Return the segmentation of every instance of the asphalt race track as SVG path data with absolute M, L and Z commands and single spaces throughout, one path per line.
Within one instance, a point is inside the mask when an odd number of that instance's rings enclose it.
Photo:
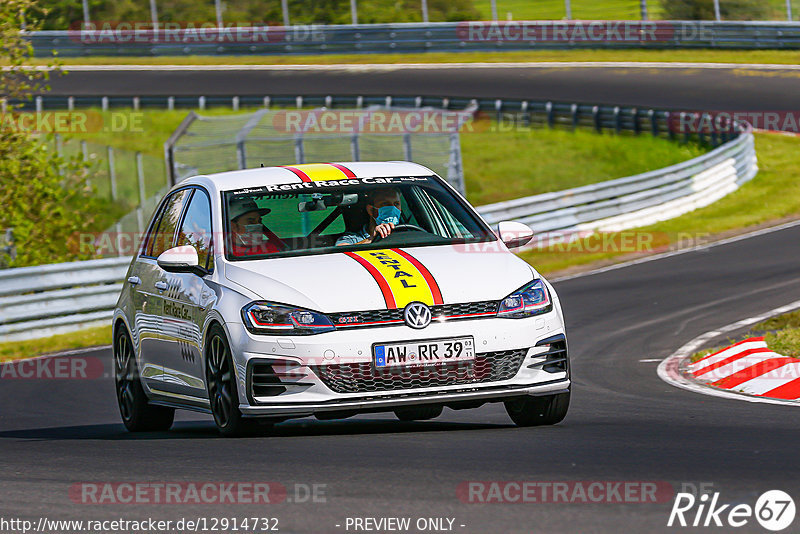
M 431 96 L 505 98 L 622 105 L 688 110 L 755 111 L 797 111 L 797 95 L 800 90 L 800 70 L 759 70 L 747 67 L 723 69 L 693 68 L 639 68 L 605 67 L 578 68 L 446 67 L 438 66 L 419 68 L 392 66 L 370 69 L 364 66 L 338 68 L 324 67 L 295 68 L 283 70 L 195 70 L 162 68 L 132 71 L 103 67 L 96 70 L 76 70 L 51 80 L 52 94 L 68 96 L 227 95 L 364 95 Z
M 499 405 L 487 405 L 477 410 L 445 413 L 433 422 L 399 423 L 390 416 L 366 416 L 331 422 L 300 420 L 279 425 L 273 436 L 234 440 L 218 437 L 209 416 L 185 414 L 170 433 L 128 435 L 119 421 L 111 377 L 88 380 L 3 380 L 0 384 L 0 479 L 6 516 L 86 519 L 275 516 L 283 532 L 344 532 L 346 517 L 371 516 L 450 517 L 457 532 L 675 532 L 666 527 L 672 499 L 656 504 L 467 504 L 458 499 L 456 489 L 462 481 L 666 481 L 678 492 L 683 483 L 712 484 L 723 502 L 752 504 L 764 490 L 779 489 L 800 497 L 800 467 L 797 462 L 800 410 L 793 407 L 758 404 L 709 397 L 671 387 L 657 377 L 655 359 L 661 359 L 696 335 L 800 298 L 800 225 L 752 238 L 557 283 L 567 317 L 574 381 L 573 403 L 566 421 L 550 428 L 515 429 Z M 68 491 L 74 483 L 116 481 L 277 481 L 294 493 L 295 484 L 325 484 L 326 502 L 264 505 L 96 505 L 72 503 Z M 73 357 L 100 357 L 110 371 L 110 350 Z M 763 532 L 753 520 L 742 532 Z

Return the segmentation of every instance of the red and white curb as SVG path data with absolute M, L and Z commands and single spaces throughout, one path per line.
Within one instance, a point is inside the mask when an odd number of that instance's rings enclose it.
M 800 360 L 783 356 L 770 350 L 762 337 L 750 338 L 707 356 L 693 363 L 689 361 L 692 355 L 713 339 L 730 332 L 751 326 L 768 318 L 800 308 L 800 300 L 757 316 L 745 319 L 722 328 L 699 336 L 682 347 L 672 355 L 661 362 L 658 368 L 658 376 L 673 386 L 708 395 L 754 402 L 800 406 Z

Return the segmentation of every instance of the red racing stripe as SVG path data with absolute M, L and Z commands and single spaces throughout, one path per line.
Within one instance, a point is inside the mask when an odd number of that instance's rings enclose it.
M 348 178 L 356 178 L 356 175 L 351 170 L 344 166 L 340 164 L 334 163 L 330 163 L 328 164 L 338 169 L 344 173 Z
M 798 359 L 785 357 L 786 358 L 774 358 L 761 361 L 753 365 L 712 383 L 714 386 L 726 389 L 730 389 L 750 380 L 790 363 L 797 363 Z
M 400 249 L 390 249 L 402 256 L 414 265 L 423 276 L 428 284 L 432 294 L 435 305 L 443 304 L 442 296 L 438 285 L 434 278 L 424 265 L 423 265 L 415 258 L 406 252 Z
M 310 182 L 312 181 L 310 177 L 304 172 L 301 170 L 294 167 L 288 166 L 282 166 L 282 167 L 287 169 L 294 173 L 296 175 L 304 182 Z
M 373 277 L 378 284 L 383 295 L 388 310 L 389 309 L 396 309 L 395 299 L 389 286 L 382 274 L 371 264 L 363 258 L 351 252 L 345 252 L 343 253 L 360 263 Z
M 760 337 L 755 337 L 746 339 L 729 346 L 714 353 L 710 354 L 691 364 L 692 365 L 696 365 L 702 362 L 707 359 L 717 355 L 724 351 L 725 351 L 731 348 L 745 343 L 752 342 L 764 341 L 764 336 Z
M 752 354 L 768 352 L 773 352 L 768 348 L 758 348 L 754 349 L 750 349 L 733 355 L 701 369 L 692 373 L 697 377 L 701 376 L 711 371 Z
M 765 397 L 793 400 L 800 398 L 800 378 L 797 378 L 776 388 L 759 395 Z

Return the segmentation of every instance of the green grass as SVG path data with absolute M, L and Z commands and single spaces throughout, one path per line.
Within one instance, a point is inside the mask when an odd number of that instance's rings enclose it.
M 492 52 L 433 52 L 425 53 L 298 55 L 198 56 L 118 57 L 106 56 L 60 57 L 68 73 L 70 65 L 169 65 L 176 64 L 199 65 L 238 64 L 242 65 L 353 64 L 435 63 L 490 62 L 599 62 L 603 61 L 618 62 L 694 62 L 760 64 L 800 64 L 800 51 L 777 50 L 597 50 L 578 50 L 504 51 Z M 47 58 L 37 58 L 32 63 L 42 65 L 51 63 Z
M 713 234 L 738 230 L 800 214 L 800 160 L 797 156 L 800 145 L 800 138 L 780 134 L 756 133 L 756 147 L 761 171 L 755 178 L 733 193 L 707 207 L 696 210 L 674 219 L 638 229 L 629 233 L 652 238 L 652 247 L 638 253 L 652 252 L 690 239 L 695 243 L 709 240 Z M 628 254 L 618 251 L 595 251 L 592 245 L 597 243 L 597 237 L 578 242 L 568 248 L 564 247 L 547 250 L 526 252 L 521 254 L 524 259 L 546 274 L 577 266 L 584 266 L 598 261 L 612 262 Z
M 111 325 L 91 328 L 69 333 L 44 338 L 29 340 L 4 342 L 0 343 L 0 362 L 13 360 L 66 350 L 111 344 Z
M 505 200 L 565 189 L 636 174 L 664 167 L 699 156 L 705 151 L 696 144 L 679 145 L 668 140 L 645 135 L 637 137 L 624 135 L 597 134 L 587 130 L 570 131 L 542 129 L 533 129 L 529 131 L 466 133 L 461 136 L 462 154 L 466 183 L 467 196 L 471 203 L 477 206 Z

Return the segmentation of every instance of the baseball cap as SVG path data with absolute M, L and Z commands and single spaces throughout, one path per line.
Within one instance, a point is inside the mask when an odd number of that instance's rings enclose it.
M 259 208 L 254 200 L 251 198 L 243 197 L 245 198 L 235 198 L 230 201 L 229 208 L 230 219 L 233 220 L 242 215 L 256 210 L 262 216 L 271 212 L 271 209 L 267 208 Z

